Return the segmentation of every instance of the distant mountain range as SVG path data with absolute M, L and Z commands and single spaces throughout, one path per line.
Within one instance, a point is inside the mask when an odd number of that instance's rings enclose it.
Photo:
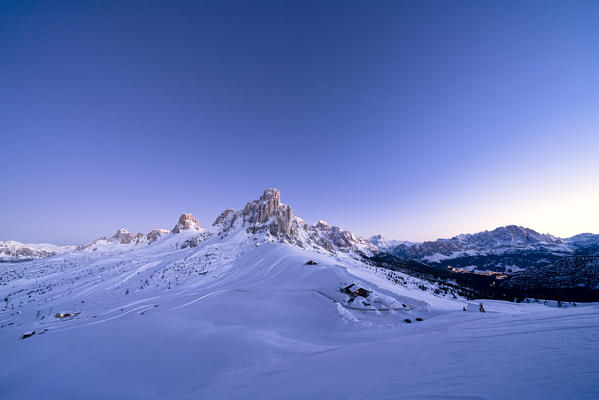
M 413 244 L 400 243 L 396 245 L 383 247 L 381 251 L 395 256 L 402 259 L 419 261 L 428 265 L 444 268 L 449 267 L 464 268 L 469 270 L 507 272 L 549 265 L 555 261 L 564 257 L 583 255 L 599 255 L 599 235 L 587 233 L 564 239 L 547 234 L 541 234 L 531 229 L 519 226 L 512 225 L 472 234 L 462 234 L 452 238 Z M 379 237 L 374 237 L 369 240 L 374 244 L 381 241 Z
M 183 213 L 172 229 L 155 229 L 147 233 L 132 233 L 120 228 L 110 237 L 101 237 L 81 246 L 58 246 L 46 244 L 25 244 L 12 241 L 0 242 L 0 260 L 4 262 L 20 261 L 50 257 L 63 253 L 120 253 L 148 247 L 158 242 L 163 242 L 176 249 L 194 248 L 209 240 L 233 242 L 253 240 L 256 246 L 265 241 L 286 243 L 302 249 L 311 250 L 333 255 L 344 254 L 358 260 L 385 260 L 384 266 L 423 273 L 428 268 L 465 274 L 502 274 L 501 279 L 511 275 L 501 283 L 505 288 L 522 287 L 532 287 L 540 282 L 569 282 L 578 286 L 569 265 L 580 266 L 595 262 L 593 256 L 599 256 L 599 235 L 586 233 L 567 238 L 561 238 L 548 234 L 542 234 L 528 228 L 511 225 L 473 234 L 462 234 L 449 239 L 441 239 L 419 243 L 389 240 L 379 235 L 367 239 L 336 226 L 332 226 L 321 220 L 311 225 L 294 215 L 292 208 L 280 202 L 280 191 L 271 188 L 264 191 L 259 199 L 248 202 L 242 210 L 225 209 L 207 229 L 192 214 Z M 560 275 L 552 281 L 547 281 L 546 275 Z M 532 282 L 533 277 L 539 277 L 538 282 Z
M 564 257 L 583 255 L 599 255 L 599 234 L 584 233 L 568 238 L 561 238 L 548 234 L 542 234 L 525 227 L 511 225 L 473 234 L 463 234 L 447 239 L 439 239 L 435 241 L 415 242 L 389 240 L 378 234 L 367 239 L 336 226 L 332 226 L 321 220 L 311 226 L 293 214 L 291 207 L 280 202 L 280 192 L 275 189 L 266 189 L 260 199 L 248 203 L 242 210 L 227 209 L 220 214 L 210 228 L 206 229 L 190 214 L 183 214 L 172 229 L 155 229 L 147 233 L 132 233 L 120 228 L 112 237 L 101 237 L 81 246 L 61 246 L 46 244 L 25 244 L 13 241 L 0 242 L 0 260 L 13 261 L 41 258 L 72 251 L 121 251 L 151 244 L 166 235 L 175 235 L 186 231 L 198 234 L 186 245 L 192 245 L 212 235 L 225 236 L 228 232 L 245 225 L 248 232 L 267 232 L 279 241 L 289 243 L 302 248 L 318 249 L 333 253 L 339 252 L 370 256 L 377 254 L 389 254 L 403 260 L 417 261 L 430 266 L 442 268 L 458 268 L 471 272 L 515 272 L 531 268 L 547 266 Z
M 50 244 L 26 244 L 15 241 L 0 241 L 0 262 L 8 262 L 28 260 L 38 258 L 42 258 L 54 256 L 63 253 L 75 250 L 76 246 L 62 246 Z

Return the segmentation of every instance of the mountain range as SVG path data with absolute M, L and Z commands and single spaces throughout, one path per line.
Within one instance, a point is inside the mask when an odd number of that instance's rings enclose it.
M 502 391 L 502 398 L 593 398 L 597 392 L 595 336 L 599 310 L 596 304 L 579 301 L 598 301 L 599 257 L 591 255 L 597 247 L 595 234 L 562 239 L 511 226 L 489 232 L 424 243 L 394 242 L 378 236 L 366 239 L 320 220 L 311 226 L 295 215 L 291 207 L 281 202 L 279 190 L 267 189 L 258 199 L 250 201 L 241 210 L 225 209 L 212 224 L 203 225 L 191 214 L 183 213 L 170 229 L 156 229 L 146 233 L 132 233 L 122 229 L 78 247 L 34 246 L 9 242 L 9 259 L 0 266 L 0 399 L 53 398 L 191 399 L 206 398 L 418 398 L 468 398 L 474 392 L 485 398 L 495 398 L 497 382 L 509 382 Z M 442 264 L 463 257 L 504 257 L 536 251 L 555 256 L 555 262 L 509 273 L 471 271 Z M 544 382 L 531 395 L 530 381 Z
M 79 251 L 101 251 L 118 252 L 149 245 L 164 237 L 188 232 L 180 246 L 196 246 L 211 236 L 224 237 L 240 230 L 248 234 L 266 233 L 270 239 L 308 249 L 315 249 L 332 253 L 347 253 L 358 257 L 379 254 L 388 254 L 407 261 L 416 261 L 433 267 L 461 269 L 465 272 L 487 272 L 510 273 L 550 265 L 565 257 L 588 255 L 599 255 L 599 234 L 584 233 L 568 238 L 561 238 L 548 234 L 542 234 L 528 228 L 512 225 L 472 234 L 463 234 L 447 239 L 439 239 L 435 241 L 415 242 L 389 240 L 378 234 L 367 239 L 336 226 L 332 226 L 321 220 L 311 225 L 294 215 L 292 208 L 280 202 L 280 192 L 275 188 L 266 189 L 259 199 L 248 202 L 242 210 L 236 211 L 230 208 L 223 211 L 209 227 L 205 228 L 190 214 L 183 213 L 172 229 L 155 229 L 147 233 L 131 233 L 124 229 L 118 229 L 113 236 L 98 238 L 84 245 L 66 246 L 23 244 L 14 241 L 0 242 L 0 260 L 13 261 L 47 257 L 66 252 Z

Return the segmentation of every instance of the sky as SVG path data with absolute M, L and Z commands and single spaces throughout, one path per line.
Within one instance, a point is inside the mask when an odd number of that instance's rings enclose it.
M 364 236 L 380 233 L 394 239 L 421 241 L 515 224 L 564 237 L 599 229 L 599 1 L 315 1 L 311 2 L 19 1 L 0 1 L 0 239 L 26 242 L 83 243 L 122 227 L 134 232 L 173 227 L 182 212 L 190 212 L 208 227 L 225 207 L 239 209 L 268 187 L 280 188 L 282 201 L 309 224 L 321 219 Z

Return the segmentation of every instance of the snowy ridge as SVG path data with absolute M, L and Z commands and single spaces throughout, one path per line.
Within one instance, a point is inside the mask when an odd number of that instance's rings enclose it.
M 451 266 L 463 268 L 473 264 L 478 266 L 482 269 L 501 271 L 514 267 L 518 269 L 548 265 L 563 257 L 581 254 L 599 254 L 599 235 L 587 234 L 578 235 L 571 238 L 564 239 L 548 234 L 541 234 L 531 229 L 519 226 L 510 225 L 490 231 L 486 231 L 473 234 L 462 234 L 449 239 L 444 239 L 414 244 L 400 244 L 393 246 L 379 246 L 380 250 L 406 260 L 415 260 L 429 264 L 436 264 L 441 267 Z
M 19 260 L 24 260 L 48 257 L 75 250 L 75 246 L 62 246 L 50 244 L 26 244 L 15 241 L 0 241 L 0 260 L 6 261 Z
M 395 240 L 386 238 L 382 235 L 378 234 L 379 235 L 373 235 L 367 240 L 373 245 L 380 251 L 386 252 L 398 246 L 403 245 L 408 247 L 413 246 L 420 243 L 415 242 Z

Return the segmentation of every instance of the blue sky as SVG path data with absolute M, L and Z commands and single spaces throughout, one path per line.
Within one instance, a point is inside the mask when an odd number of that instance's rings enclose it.
M 403 240 L 427 240 L 514 223 L 562 236 L 589 231 L 599 233 L 599 45 L 599 2 L 567 1 L 210 2 L 39 2 L 3 1 L 0 5 L 0 171 L 2 181 L 0 239 L 32 242 L 81 243 L 123 227 L 134 232 L 173 226 L 181 212 L 192 212 L 207 227 L 225 207 L 240 208 L 271 185 L 282 190 L 282 200 L 308 222 L 323 219 L 366 236 L 377 233 Z

